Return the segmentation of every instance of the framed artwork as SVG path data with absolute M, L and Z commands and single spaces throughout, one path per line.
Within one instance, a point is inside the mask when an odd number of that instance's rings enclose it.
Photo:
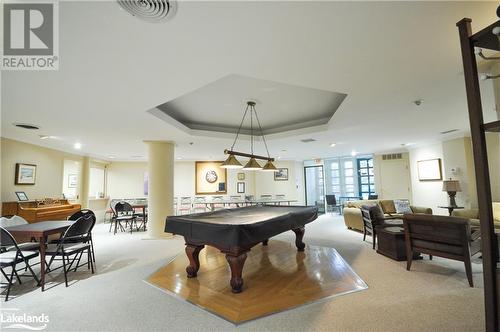
M 442 170 L 441 159 L 437 158 L 438 159 L 434 159 L 417 161 L 417 165 L 418 175 L 419 181 L 442 181 Z
M 288 179 L 288 168 L 278 168 L 278 171 L 274 172 L 274 180 L 277 181 L 287 181 Z
M 36 176 L 36 165 L 30 164 L 16 163 L 15 174 L 15 185 L 33 185 L 35 184 Z
M 237 178 L 240 182 L 241 181 L 245 180 L 245 173 L 237 173 Z
M 237 193 L 245 193 L 245 182 L 237 182 Z
M 20 191 L 16 191 L 15 193 L 19 201 L 27 201 L 29 200 L 25 192 Z
M 75 174 L 69 174 L 68 177 L 68 188 L 76 188 L 77 184 L 77 175 Z
M 227 194 L 227 169 L 221 168 L 222 161 L 195 161 L 195 191 L 196 195 Z

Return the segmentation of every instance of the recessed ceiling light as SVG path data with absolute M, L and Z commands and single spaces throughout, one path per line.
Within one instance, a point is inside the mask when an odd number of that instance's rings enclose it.
M 82 148 L 82 144 L 78 142 L 74 143 L 74 149 L 77 149 L 78 150 Z
M 13 123 L 14 126 L 25 129 L 32 130 L 36 130 L 40 129 L 40 127 L 36 125 L 25 123 Z
M 175 159 L 180 160 L 182 159 L 182 157 L 178 157 Z
M 353 157 L 357 155 L 357 152 L 354 150 L 351 151 L 351 156 L 353 156 Z
M 332 143 L 331 142 L 330 147 L 335 147 L 336 145 L 336 143 Z
M 115 159 L 115 156 L 111 155 L 107 157 L 110 159 Z
M 416 143 L 402 143 L 401 146 L 410 146 Z
M 277 158 L 278 160 L 282 158 L 283 157 L 279 156 Z

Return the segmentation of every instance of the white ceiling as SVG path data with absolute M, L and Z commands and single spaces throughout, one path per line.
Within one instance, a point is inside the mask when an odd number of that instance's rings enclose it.
M 263 133 L 266 135 L 327 124 L 346 96 L 345 94 L 297 86 L 252 78 L 240 75 L 230 74 L 192 92 L 158 106 L 156 107 L 163 112 L 162 117 L 169 116 L 190 133 L 196 130 L 222 132 L 236 134 L 241 122 L 241 133 L 250 134 L 253 122 L 254 129 L 258 129 L 257 118 L 261 124 Z M 254 115 L 250 109 L 246 113 L 244 121 L 242 121 L 248 101 L 256 102 Z
M 180 2 L 174 19 L 161 24 L 148 23 L 133 17 L 113 2 L 64 2 L 60 4 L 60 71 L 18 72 L 2 72 L 2 136 L 72 152 L 73 142 L 82 142 L 82 153 L 102 158 L 112 155 L 125 160 L 135 156 L 146 156 L 145 140 L 173 140 L 177 143 L 176 156 L 186 159 L 221 159 L 223 150 L 232 144 L 232 136 L 196 137 L 146 112 L 156 106 L 179 97 L 230 74 L 234 74 L 321 90 L 342 92 L 348 95 L 329 123 L 314 133 L 295 132 L 293 136 L 271 135 L 268 142 L 272 155 L 288 159 L 305 159 L 349 154 L 351 150 L 366 153 L 401 150 L 401 143 L 423 143 L 444 138 L 439 132 L 451 129 L 469 130 L 456 22 L 464 17 L 472 17 L 474 32 L 494 21 L 497 2 L 348 2 Z M 491 80 L 481 84 L 486 120 L 494 117 Z M 43 127 L 37 134 L 11 126 L 15 122 L 35 123 Z M 56 139 L 40 140 L 38 134 L 54 135 Z M 411 101 L 422 98 L 425 102 L 417 108 Z M 300 138 L 316 138 L 314 143 L 301 143 Z M 331 142 L 339 143 L 335 148 L 328 147 Z M 236 105 L 238 113 L 243 107 Z

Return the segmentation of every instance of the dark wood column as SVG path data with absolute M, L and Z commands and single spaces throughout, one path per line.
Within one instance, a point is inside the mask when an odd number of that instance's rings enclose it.
M 475 168 L 481 233 L 484 286 L 484 293 L 486 320 L 486 331 L 499 331 L 499 309 L 498 305 L 499 299 L 496 264 L 498 257 L 498 247 L 497 240 L 494 230 L 492 206 L 492 201 L 486 144 L 486 139 L 483 124 L 483 117 L 477 67 L 474 51 L 474 39 L 483 33 L 486 38 L 494 37 L 490 27 L 473 36 L 471 28 L 471 19 L 465 18 L 457 23 L 459 31 L 467 98 Z

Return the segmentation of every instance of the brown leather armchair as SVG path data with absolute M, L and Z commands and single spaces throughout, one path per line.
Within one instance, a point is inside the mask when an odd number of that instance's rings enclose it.
M 403 217 L 406 244 L 407 260 L 407 270 L 410 270 L 413 256 L 413 252 L 418 252 L 450 259 L 464 262 L 466 272 L 470 287 L 473 287 L 473 281 L 471 263 L 471 257 L 480 252 L 481 247 L 480 238 L 480 231 L 475 229 L 472 233 L 468 219 L 462 218 L 443 216 L 415 214 L 408 214 Z

